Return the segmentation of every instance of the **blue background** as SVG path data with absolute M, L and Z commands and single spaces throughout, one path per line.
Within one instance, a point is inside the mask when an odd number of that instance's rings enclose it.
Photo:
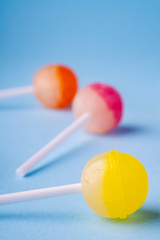
M 26 240 L 31 239 L 124 239 L 160 239 L 160 233 L 160 133 L 160 103 L 159 99 L 160 81 L 160 0 L 110 1 L 93 0 L 79 1 L 49 1 L 34 0 L 34 1 L 0 0 L 0 89 L 26 85 L 30 84 L 36 70 L 40 67 L 49 63 L 62 63 L 71 66 L 78 75 L 81 87 L 93 82 L 105 82 L 116 87 L 122 94 L 125 104 L 125 110 L 123 120 L 119 127 L 111 133 L 101 136 L 92 135 L 80 129 L 63 144 L 48 156 L 25 178 L 16 177 L 15 169 L 74 120 L 70 110 L 56 111 L 43 108 L 33 96 L 28 96 L 0 101 L 0 194 L 79 182 L 82 170 L 87 161 L 94 155 L 114 149 L 132 154 L 142 162 L 148 172 L 150 187 L 148 198 L 141 209 L 126 220 L 117 220 L 103 219 L 90 210 L 86 204 L 82 195 L 77 195 L 10 205 L 0 206 L 0 240 L 21 239 Z

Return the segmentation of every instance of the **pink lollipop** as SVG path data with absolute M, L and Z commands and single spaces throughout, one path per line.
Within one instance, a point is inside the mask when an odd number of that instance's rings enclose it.
M 112 87 L 108 85 L 100 83 L 94 83 L 96 84 L 91 84 L 85 87 L 78 92 L 73 102 L 72 110 L 74 115 L 76 119 L 71 125 L 62 132 L 28 160 L 15 171 L 19 176 L 23 176 L 27 174 L 30 169 L 32 168 L 55 148 L 76 130 L 82 126 L 89 132 L 99 134 L 103 134 L 111 130 L 116 127 L 119 123 L 122 117 L 123 109 L 123 104 L 122 99 L 119 93 Z
M 119 123 L 121 119 L 123 110 L 123 104 L 122 99 L 119 93 L 112 87 L 108 85 L 100 83 L 96 83 L 89 85 L 79 91 L 74 100 L 72 109 L 74 115 L 76 119 L 80 117 L 83 113 L 89 112 L 92 117 L 91 118 L 89 122 L 84 126 L 85 130 L 86 130 L 92 133 L 101 134 L 105 133 L 111 130 L 116 127 Z

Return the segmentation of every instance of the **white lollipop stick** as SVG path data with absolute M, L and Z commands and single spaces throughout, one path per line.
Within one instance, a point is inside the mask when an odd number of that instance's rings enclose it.
M 0 195 L 0 204 L 6 204 L 18 202 L 28 201 L 32 200 L 48 198 L 61 196 L 64 195 L 76 194 L 81 193 L 81 183 L 77 183 L 77 184 L 64 185 L 64 186 L 53 187 L 40 189 L 28 191 L 20 192 L 13 193 Z
M 87 122 L 88 122 L 91 117 L 90 113 L 86 113 L 83 115 L 78 119 L 74 122 L 62 132 L 56 137 L 52 140 L 45 146 L 41 149 L 34 155 L 30 158 L 22 165 L 16 170 L 17 175 L 20 176 L 25 176 L 31 168 L 32 168 L 39 162 L 54 149 L 60 144 L 73 133 Z
M 23 87 L 15 88 L 4 90 L 0 90 L 0 99 L 9 98 L 18 96 L 31 94 L 35 91 L 34 90 L 32 86 L 25 86 Z

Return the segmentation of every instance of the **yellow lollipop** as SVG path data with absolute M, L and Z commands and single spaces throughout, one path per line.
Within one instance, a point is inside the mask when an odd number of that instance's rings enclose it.
M 100 154 L 92 158 L 86 165 L 83 170 L 81 179 L 81 183 L 74 184 L 62 186 L 54 187 L 47 188 L 15 193 L 0 195 L 0 204 L 4 204 L 38 199 L 45 198 L 53 197 L 62 195 L 80 193 L 82 192 L 87 203 L 92 210 L 98 214 L 104 217 L 111 218 L 125 218 L 139 209 L 143 204 L 147 196 L 149 183 L 146 171 L 142 164 L 135 158 L 128 154 L 124 153 L 119 153 L 115 150 L 106 153 Z
M 149 185 L 147 173 L 145 169 L 141 163 L 137 159 L 130 155 L 125 153 L 119 153 L 115 150 L 106 153 L 100 154 L 92 158 L 86 165 L 82 173 L 81 182 L 82 192 L 87 203 L 93 211 L 100 215 L 104 217 L 115 218 L 125 218 L 139 209 L 144 203 L 148 193 L 148 189 Z

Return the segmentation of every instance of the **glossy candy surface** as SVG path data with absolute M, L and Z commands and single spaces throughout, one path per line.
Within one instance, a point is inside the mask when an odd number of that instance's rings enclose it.
M 141 163 L 137 159 L 130 155 L 125 153 L 120 153 L 115 150 L 106 153 L 100 154 L 92 158 L 86 165 L 82 173 L 81 180 L 82 192 L 87 203 L 93 211 L 100 215 L 104 217 L 111 218 L 125 218 L 139 209 L 144 203 L 148 193 L 149 183 L 147 174 L 145 169 Z
M 123 111 L 123 102 L 121 97 L 119 93 L 112 87 L 108 85 L 100 83 L 94 83 L 96 84 L 91 84 L 85 87 L 78 92 L 73 102 L 72 109 L 73 109 L 73 113 L 75 117 L 76 118 L 81 117 L 80 116 L 88 111 L 91 115 L 91 120 L 83 127 L 88 131 L 94 133 L 101 134 L 105 133 L 111 130 L 117 126 L 119 124 L 122 117 Z
M 65 66 L 59 65 L 48 65 L 48 66 L 41 68 L 36 74 L 33 81 L 33 85 L 35 94 L 41 103 L 45 106 L 49 108 L 64 108 L 68 106 L 72 101 L 77 91 L 78 85 L 78 83 L 77 78 L 71 69 Z

